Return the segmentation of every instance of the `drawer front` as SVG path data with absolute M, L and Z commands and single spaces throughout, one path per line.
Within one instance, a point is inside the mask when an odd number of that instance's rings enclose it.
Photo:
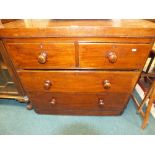
M 19 76 L 24 87 L 26 91 L 37 91 L 58 92 L 131 92 L 140 74 L 140 72 L 128 72 L 122 71 L 124 72 L 116 71 L 48 71 L 44 72 L 38 71 L 18 71 Z
M 152 45 L 146 44 L 130 44 L 102 43 L 80 43 L 79 46 L 79 63 L 81 68 L 95 68 L 114 69 L 137 69 L 141 68 L 142 69 L 149 53 L 151 46 Z
M 74 43 L 42 43 L 44 44 L 38 43 L 8 43 L 7 46 L 8 52 L 11 57 L 14 64 L 16 68 L 31 69 L 40 69 L 67 68 L 74 68 L 75 66 L 75 50 Z
M 53 111 L 58 109 L 65 110 L 91 110 L 95 111 L 102 110 L 118 110 L 123 109 L 126 105 L 128 101 L 129 96 L 128 94 L 120 93 L 97 93 L 99 94 L 91 93 L 51 93 L 35 92 L 31 92 L 29 95 L 31 101 L 35 109 L 40 111 L 43 110 L 53 110 Z

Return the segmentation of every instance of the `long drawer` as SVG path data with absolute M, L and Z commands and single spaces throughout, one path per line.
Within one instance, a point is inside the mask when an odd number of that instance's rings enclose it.
M 75 50 L 74 43 L 7 43 L 6 46 L 8 50 L 8 52 L 11 57 L 14 64 L 16 68 L 31 69 L 57 69 L 61 68 L 61 69 L 75 68 Z
M 129 94 L 121 93 L 53 93 L 35 92 L 31 92 L 30 91 L 29 96 L 33 105 L 35 109 L 40 111 L 47 110 L 55 112 L 53 111 L 57 110 L 90 110 L 95 111 L 114 110 L 119 110 L 123 109 L 126 105 L 129 97 Z
M 80 68 L 90 68 L 95 69 L 99 68 L 106 69 L 142 69 L 150 51 L 151 45 L 149 44 L 133 44 L 109 43 L 80 43 L 79 46 L 79 64 Z
M 22 71 L 18 71 L 18 74 L 20 78 L 24 88 L 27 91 L 36 91 L 57 92 L 93 92 L 97 93 L 108 92 L 122 92 L 126 93 L 131 92 L 140 74 L 140 72 L 115 71 L 28 71 L 24 70 Z

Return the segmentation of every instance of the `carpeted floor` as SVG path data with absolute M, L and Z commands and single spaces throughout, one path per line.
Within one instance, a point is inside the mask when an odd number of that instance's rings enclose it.
M 25 108 L 25 104 L 21 104 L 13 100 L 6 100 L 0 99 L 0 135 L 15 135 L 36 134 L 61 135 L 71 134 L 72 135 L 99 135 L 116 134 L 120 135 L 123 134 L 127 135 L 131 134 L 135 135 L 140 134 L 148 134 L 150 135 L 155 134 L 155 119 L 150 115 L 150 122 L 145 130 L 140 129 L 141 124 L 141 120 L 140 116 L 136 114 L 135 105 L 131 99 L 124 113 L 120 116 L 99 116 L 101 117 L 95 116 L 76 116 L 46 115 L 42 115 L 36 114 L 33 110 L 29 111 Z

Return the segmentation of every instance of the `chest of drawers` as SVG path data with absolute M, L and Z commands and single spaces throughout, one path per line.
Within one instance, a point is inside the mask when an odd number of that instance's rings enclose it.
M 60 20 L 48 21 L 44 20 L 38 22 L 32 19 L 27 27 L 22 19 L 0 29 L 0 36 L 6 49 L 5 53 L 9 62 L 9 65 L 13 68 L 17 78 L 19 79 L 20 87 L 22 94 L 27 96 L 32 104 L 36 112 L 43 114 L 61 114 L 84 115 L 117 115 L 121 114 L 127 105 L 128 101 L 143 68 L 153 44 L 155 35 L 155 26 L 153 23 L 142 20 L 121 20 L 117 23 L 111 20 L 70 20 L 64 21 Z

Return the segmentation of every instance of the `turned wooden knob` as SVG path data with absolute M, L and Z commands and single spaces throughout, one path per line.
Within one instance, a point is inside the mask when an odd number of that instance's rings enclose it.
M 104 87 L 105 89 L 109 89 L 111 86 L 111 84 L 109 80 L 105 80 L 104 83 Z
M 46 63 L 47 59 L 47 53 L 45 52 L 41 52 L 39 56 L 38 57 L 38 61 L 41 65 L 42 64 Z
M 109 52 L 107 57 L 108 57 L 109 62 L 111 63 L 115 63 L 117 60 L 117 56 L 115 52 Z
M 47 80 L 44 82 L 44 89 L 48 90 L 48 88 L 49 90 L 52 84 L 51 81 Z
M 50 102 L 51 105 L 55 105 L 56 104 L 56 100 L 57 99 L 53 98 L 52 99 Z
M 103 106 L 104 104 L 103 99 L 99 99 L 99 105 Z

